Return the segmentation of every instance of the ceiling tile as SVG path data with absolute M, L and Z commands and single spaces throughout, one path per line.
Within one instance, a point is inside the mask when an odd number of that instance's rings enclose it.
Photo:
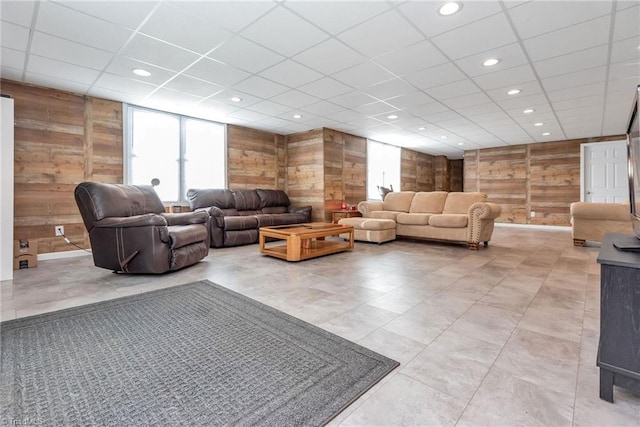
M 4 47 L 22 51 L 26 51 L 29 37 L 29 29 L 24 27 L 6 22 L 2 22 L 0 26 L 0 42 L 3 48 Z
M 377 101 L 372 103 L 358 106 L 352 109 L 356 111 L 369 116 L 375 116 L 375 115 L 397 111 L 394 107 L 388 104 L 381 101 Z
M 367 58 L 338 40 L 331 38 L 300 53 L 293 58 L 296 61 L 313 69 L 325 74 L 331 74 L 364 62 Z
M 204 57 L 184 71 L 184 74 L 223 86 L 230 86 L 250 76 L 250 74 L 246 72 L 217 61 Z
M 227 64 L 247 71 L 253 73 L 259 72 L 285 59 L 283 56 L 271 50 L 267 49 L 241 37 L 235 37 L 225 43 L 213 52 L 209 53 L 207 56 Z
M 276 6 L 273 2 L 252 1 L 250 5 L 246 2 L 214 1 L 180 1 L 171 1 L 171 4 L 203 19 L 237 33 L 244 28 Z
M 613 43 L 611 50 L 611 62 L 614 63 L 626 61 L 631 60 L 638 60 L 640 57 L 640 48 L 639 50 L 640 43 L 636 37 L 634 37 L 627 39 L 623 40 Z
M 395 10 L 390 10 L 340 34 L 338 38 L 357 51 L 369 56 L 379 56 L 418 42 L 425 38 L 411 26 L 407 24 L 406 20 Z M 383 28 L 395 28 L 392 32 L 384 31 Z
M 367 88 L 363 89 L 364 92 L 376 98 L 383 100 L 393 97 L 415 92 L 415 87 L 401 79 L 393 79 L 370 86 Z
M 243 120 L 258 121 L 266 119 L 269 117 L 268 115 L 246 109 L 240 109 L 228 115 L 232 117 L 243 119 Z
M 545 78 L 567 73 L 579 71 L 601 66 L 606 65 L 607 61 L 608 49 L 606 45 L 593 48 L 587 49 L 548 59 L 536 62 L 535 66 L 537 74 L 541 78 Z
M 302 107 L 319 102 L 320 98 L 315 97 L 297 90 L 291 90 L 275 96 L 270 99 L 276 102 L 288 106 L 292 108 L 298 108 Z
M 552 102 L 556 102 L 569 99 L 578 98 L 585 96 L 593 95 L 604 94 L 605 90 L 605 86 L 603 82 L 599 82 L 590 84 L 564 88 L 551 91 L 547 91 L 547 95 Z
M 96 1 L 90 0 L 86 1 L 78 0 L 73 0 L 69 1 L 58 1 L 58 3 L 72 9 L 74 9 L 115 24 L 121 25 L 132 30 L 138 27 L 152 10 L 156 7 L 159 2 L 150 0 L 136 1 Z
M 493 49 L 513 43 L 517 40 L 508 22 L 503 14 L 496 14 L 456 29 L 456 31 L 446 33 L 436 36 L 431 39 L 434 44 L 441 49 L 447 52 L 448 56 L 453 59 L 457 59 L 483 52 L 489 52 Z M 459 42 L 464 39 L 463 43 Z
M 30 55 L 27 70 L 28 73 L 35 73 L 51 77 L 65 79 L 69 76 L 73 76 L 73 81 L 87 86 L 85 90 L 94 82 L 99 75 L 99 72 L 95 70 L 66 63 L 35 55 Z
M 359 91 L 354 91 L 349 93 L 330 98 L 329 101 L 336 104 L 348 109 L 376 101 L 376 99 Z
M 455 61 L 456 64 L 463 72 L 472 77 L 489 74 L 501 69 L 512 68 L 519 65 L 528 64 L 528 60 L 525 55 L 519 43 L 514 43 L 493 49 L 489 52 L 485 52 L 469 56 Z M 489 57 L 502 59 L 498 65 L 491 67 L 486 67 L 481 64 Z
M 486 17 L 499 13 L 501 10 L 500 4 L 496 1 L 465 1 L 461 10 L 457 13 L 453 15 L 444 17 L 439 14 L 437 10 L 440 5 L 440 2 L 422 1 L 411 2 L 409 1 L 399 6 L 399 10 L 418 28 L 427 36 L 430 37 L 450 31 Z
M 235 109 L 245 108 L 263 100 L 262 98 L 251 95 L 240 91 L 235 89 L 227 89 L 213 95 L 211 99 L 227 104 L 231 106 Z M 241 101 L 237 102 L 230 101 L 232 97 L 237 97 L 241 98 Z
M 321 74 L 303 65 L 297 63 L 291 60 L 285 60 L 261 72 L 260 75 L 265 78 L 283 84 L 292 88 L 296 88 L 307 83 L 315 81 L 321 78 Z
M 406 47 L 380 57 L 376 58 L 375 62 L 398 75 L 403 75 L 415 72 L 447 62 L 448 60 L 440 51 L 436 49 L 430 41 L 425 40 Z
M 31 27 L 35 2 L 27 1 L 2 1 L 0 4 L 0 19 L 3 21 L 2 26 L 6 22 L 8 22 L 25 27 Z
M 616 13 L 615 18 L 613 38 L 614 42 L 632 37 L 636 37 L 640 36 L 640 6 L 636 3 L 635 7 L 623 10 Z
M 517 110 L 520 112 L 526 109 L 536 109 L 536 112 L 541 112 L 541 106 L 545 106 L 543 111 L 550 111 L 548 104 L 547 98 L 543 93 L 526 96 L 516 97 L 501 100 L 496 103 L 506 110 Z
M 372 62 L 367 62 L 355 66 L 346 70 L 333 74 L 332 77 L 346 85 L 359 89 L 394 78 L 395 76 Z
M 462 80 L 460 81 L 426 89 L 427 94 L 428 94 L 434 98 L 440 100 L 454 98 L 479 92 L 478 88 L 471 80 Z
M 531 59 L 535 61 L 546 59 L 597 46 L 607 44 L 609 36 L 610 18 L 607 16 L 595 19 L 579 24 L 561 29 L 522 41 Z M 564 41 L 560 44 L 558 40 Z
M 186 12 L 170 4 L 162 3 L 145 23 L 141 29 L 141 33 L 157 38 L 167 43 L 173 44 L 192 51 L 202 54 L 206 53 L 220 44 L 231 36 L 230 32 L 214 24 L 201 20 L 196 16 Z
M 428 103 L 433 102 L 433 98 L 420 91 L 415 91 L 404 95 L 398 96 L 384 100 L 388 103 L 400 109 L 408 108 Z
M 202 100 L 203 98 L 183 92 L 174 91 L 166 88 L 159 88 L 145 99 L 145 104 L 152 106 L 155 108 L 167 111 L 168 106 L 173 105 L 177 106 L 190 107 Z M 186 110 L 178 111 L 179 113 Z M 176 107 L 168 107 L 172 109 Z
M 27 73 L 27 78 L 33 84 L 66 91 L 79 94 L 84 94 L 89 87 L 89 85 L 70 80 L 62 79 L 58 76 L 54 77 L 48 75 L 44 75 L 36 73 Z
M 485 94 L 481 92 L 476 92 L 476 93 L 464 95 L 459 97 L 452 98 L 446 99 L 445 104 L 449 107 L 456 110 L 460 108 L 473 106 L 478 105 L 485 105 L 492 100 Z
M 259 44 L 268 46 L 277 52 L 288 57 L 295 55 L 303 50 L 328 38 L 328 35 L 303 19 L 281 6 L 272 10 L 267 14 L 256 21 L 243 31 L 243 36 Z
M 325 116 L 337 113 L 344 110 L 344 108 L 332 103 L 324 101 L 320 101 L 320 102 L 305 106 L 300 110 L 319 116 Z
M 487 95 L 496 101 L 505 100 L 526 96 L 528 96 L 542 93 L 542 89 L 537 80 L 521 83 L 514 85 L 504 86 L 499 88 L 493 89 L 486 91 Z M 512 89 L 518 89 L 522 92 L 516 95 L 509 95 L 508 91 Z
M 611 3 L 607 1 L 583 1 L 579 3 L 572 1 L 531 1 L 510 9 L 508 13 L 517 28 L 520 37 L 526 39 L 553 31 L 569 27 L 575 24 L 581 23 L 610 13 L 611 9 Z
M 592 69 L 571 73 L 561 75 L 544 79 L 542 79 L 542 84 L 545 90 L 549 91 L 595 83 L 599 81 L 603 81 L 606 74 L 606 67 L 598 67 Z
M 102 70 L 113 56 L 111 53 L 77 43 L 65 40 L 38 32 L 35 32 L 32 41 L 30 53 L 73 64 L 98 70 Z
M 377 15 L 390 8 L 390 5 L 385 2 L 378 2 L 346 1 L 334 2 L 330 7 L 326 7 L 327 3 L 320 1 L 312 1 L 308 2 L 292 2 L 286 3 L 287 7 L 296 13 L 313 22 L 319 27 L 328 32 L 335 35 Z
M 121 53 L 125 57 L 159 66 L 175 71 L 180 71 L 198 59 L 198 55 L 183 49 L 143 35 L 136 35 L 129 43 Z
M 353 89 L 331 78 L 327 77 L 299 87 L 300 91 L 319 97 L 326 98 L 330 98 L 350 92 Z
M 419 117 L 428 118 L 428 115 L 450 110 L 449 108 L 443 104 L 439 102 L 433 102 L 424 104 L 411 108 L 411 113 Z
M 272 116 L 276 116 L 280 115 L 285 112 L 292 111 L 290 107 L 267 100 L 264 100 L 252 105 L 247 109 Z
M 253 76 L 233 86 L 233 88 L 245 92 L 252 94 L 259 97 L 267 99 L 279 94 L 287 91 L 288 88 L 275 82 L 270 81 L 258 76 Z
M 207 110 L 207 114 L 212 115 L 218 118 L 224 117 L 229 114 L 238 109 L 238 106 L 232 105 L 209 98 L 210 99 L 205 99 L 200 102 L 199 105 Z
M 223 90 L 222 86 L 203 81 L 204 80 L 197 79 L 184 75 L 178 75 L 165 84 L 166 88 L 192 95 L 204 98 L 211 96 Z
M 456 66 L 451 63 L 447 63 L 414 73 L 409 74 L 404 76 L 403 78 L 420 89 L 427 89 L 454 82 L 466 79 L 466 77 Z
M 94 87 L 108 89 L 112 91 L 122 92 L 134 95 L 139 97 L 140 96 L 145 97 L 155 90 L 157 86 L 130 78 L 126 78 L 112 74 L 106 73 L 102 73 L 94 85 Z
M 70 40 L 82 40 L 83 44 L 116 53 L 125 43 L 131 35 L 131 31 L 119 26 L 51 2 L 41 2 L 39 9 L 36 30 L 58 37 Z
M 5 67 L 9 67 L 18 70 L 22 70 L 24 66 L 26 53 L 16 50 L 3 47 L 0 50 L 0 64 Z
M 136 78 L 152 84 L 160 85 L 175 75 L 174 71 L 167 70 L 153 65 L 118 56 L 110 63 L 105 72 L 107 72 L 129 78 Z M 152 74 L 147 77 L 141 77 L 133 74 L 132 70 L 139 68 L 150 72 Z
M 507 69 L 497 70 L 494 73 L 478 76 L 473 79 L 478 86 L 484 90 L 488 90 L 495 89 L 507 86 L 515 86 L 537 79 L 529 64 L 527 64 Z

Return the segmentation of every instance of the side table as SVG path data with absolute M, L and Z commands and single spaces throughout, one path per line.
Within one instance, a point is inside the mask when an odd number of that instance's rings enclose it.
M 345 218 L 360 217 L 362 216 L 360 212 L 356 210 L 336 210 L 332 211 L 332 223 L 337 224 L 340 219 Z

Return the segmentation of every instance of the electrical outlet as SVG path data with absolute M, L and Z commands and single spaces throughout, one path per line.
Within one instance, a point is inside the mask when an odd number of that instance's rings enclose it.
M 536 214 L 536 213 L 535 211 L 531 211 L 530 216 L 532 218 L 534 218 Z
M 56 226 L 55 227 L 55 236 L 63 236 L 64 234 L 64 226 L 60 225 Z

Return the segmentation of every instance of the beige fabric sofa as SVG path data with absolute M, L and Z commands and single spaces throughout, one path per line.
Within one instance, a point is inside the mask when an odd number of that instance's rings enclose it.
M 579 202 L 575 202 L 570 205 L 570 209 L 572 229 L 572 236 L 575 246 L 584 246 L 585 241 L 590 241 L 603 242 L 605 232 L 632 234 L 633 232 L 629 204 L 597 203 Z
M 396 221 L 396 236 L 402 237 L 466 243 L 469 249 L 478 249 L 481 241 L 486 247 L 491 238 L 495 220 L 501 213 L 501 206 L 486 201 L 487 194 L 478 192 L 445 192 L 441 191 L 427 192 L 400 191 L 388 194 L 383 202 L 359 202 L 358 209 L 365 218 L 389 219 Z

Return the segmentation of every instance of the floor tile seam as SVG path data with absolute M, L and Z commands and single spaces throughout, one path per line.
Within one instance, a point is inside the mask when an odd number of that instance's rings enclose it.
M 582 314 L 582 327 L 580 330 L 580 343 L 578 357 L 578 362 L 576 368 L 576 375 L 573 400 L 572 415 L 572 426 L 576 417 L 575 409 L 576 407 L 576 402 L 578 393 L 578 389 L 580 373 L 581 358 L 580 356 L 584 342 L 584 330 L 585 314 L 587 310 L 587 300 L 586 296 L 587 292 L 587 287 L 585 282 L 584 293 L 584 300 Z
M 409 375 L 399 370 L 396 375 L 398 376 L 400 375 L 412 381 L 418 382 L 422 385 L 439 394 L 442 394 L 450 398 L 455 402 L 460 404 L 460 406 L 465 406 L 460 415 L 461 418 L 468 405 L 471 399 L 465 404 L 464 403 L 465 400 L 466 399 L 454 396 L 447 392 L 435 387 L 431 384 L 425 382 L 418 378 Z M 456 421 L 456 424 L 459 419 L 459 417 Z

